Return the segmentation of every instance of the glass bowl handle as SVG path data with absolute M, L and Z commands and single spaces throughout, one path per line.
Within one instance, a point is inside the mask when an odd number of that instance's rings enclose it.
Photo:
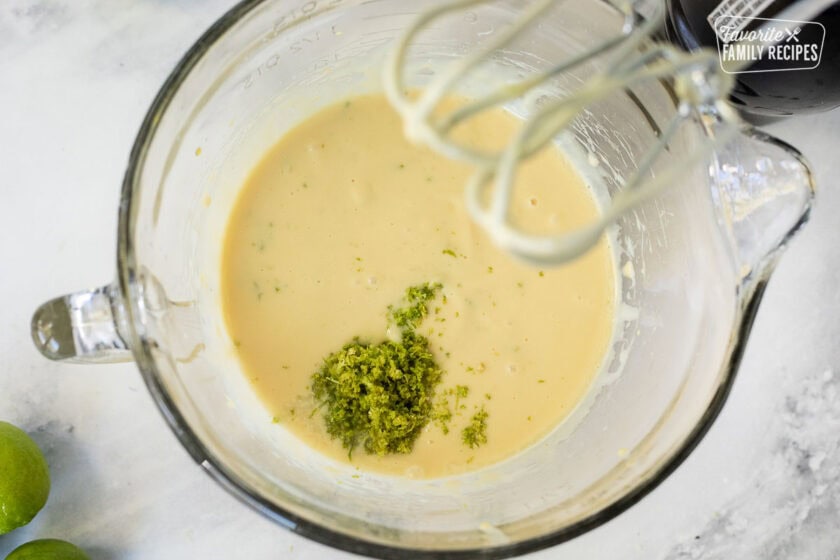
M 81 363 L 107 363 L 132 361 L 133 357 L 126 342 L 127 323 L 122 295 L 116 282 L 93 290 L 78 292 L 53 299 L 40 306 L 33 315 L 31 323 L 31 332 L 35 347 L 47 358 L 57 361 Z

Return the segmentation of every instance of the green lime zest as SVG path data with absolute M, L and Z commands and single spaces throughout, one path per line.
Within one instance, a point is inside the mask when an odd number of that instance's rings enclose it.
M 371 454 L 410 453 L 420 432 L 432 418 L 434 392 L 443 374 L 431 351 L 428 339 L 414 331 L 428 314 L 428 304 L 441 288 L 441 284 L 424 284 L 407 288 L 405 296 L 405 305 L 399 308 L 389 307 L 389 320 L 400 329 L 402 335 L 399 341 L 384 340 L 375 344 L 355 339 L 327 357 L 312 378 L 311 391 L 321 406 L 328 434 L 341 442 L 350 455 L 358 445 Z
M 406 305 L 402 307 L 396 308 L 389 306 L 389 317 L 392 322 L 404 332 L 413 332 L 428 314 L 428 303 L 435 298 L 437 293 L 443 286 L 439 283 L 431 284 L 428 283 L 410 287 L 406 290 L 405 297 Z
M 473 449 L 487 443 L 487 422 L 488 414 L 483 405 L 472 417 L 468 425 L 461 432 L 463 443 Z

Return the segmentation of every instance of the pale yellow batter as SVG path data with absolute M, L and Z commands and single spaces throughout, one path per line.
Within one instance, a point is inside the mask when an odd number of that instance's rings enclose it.
M 614 327 L 614 267 L 606 241 L 577 261 L 559 268 L 540 270 L 517 261 L 495 247 L 469 218 L 463 203 L 463 189 L 471 169 L 408 143 L 403 137 L 400 121 L 382 96 L 359 97 L 324 110 L 292 130 L 271 149 L 246 182 L 229 221 L 222 265 L 223 305 L 229 333 L 253 387 L 280 424 L 323 453 L 363 469 L 416 477 L 437 477 L 479 468 L 512 456 L 556 427 L 582 398 L 602 363 Z M 446 436 L 434 423 L 428 424 L 409 455 L 370 456 L 359 448 L 351 455 L 327 435 L 310 393 L 310 379 L 325 357 L 356 336 L 378 343 L 385 335 L 387 306 L 399 303 L 407 286 L 440 281 L 446 300 L 432 303 L 436 309 L 418 330 L 430 339 L 435 355 L 445 374 L 439 390 L 465 384 L 470 389 Z M 534 231 L 563 231 L 590 221 L 598 214 L 593 198 L 575 170 L 559 152 L 550 149 L 526 164 L 520 172 L 514 216 Z M 460 139 L 484 146 L 502 146 L 519 122 L 499 109 L 461 128 Z M 481 404 L 487 412 L 487 444 L 472 450 L 463 444 L 460 432 Z

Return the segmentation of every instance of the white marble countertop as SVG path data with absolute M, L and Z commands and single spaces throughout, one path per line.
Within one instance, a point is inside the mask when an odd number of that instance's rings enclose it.
M 0 538 L 0 559 L 22 541 L 43 537 L 67 538 L 88 550 L 94 560 L 350 558 L 285 531 L 239 503 L 209 479 L 180 446 L 157 411 L 134 365 L 87 366 L 59 365 L 42 359 L 29 340 L 29 317 L 40 302 L 66 292 L 106 283 L 114 277 L 118 191 L 131 143 L 153 95 L 183 52 L 234 0 L 3 0 L 0 4 L 0 336 L 0 418 L 27 429 L 46 451 L 55 482 L 47 508 L 27 527 Z M 729 403 L 707 437 L 682 467 L 647 498 L 612 522 L 565 545 L 529 556 L 535 559 L 815 559 L 840 558 L 840 342 L 840 160 L 840 111 L 775 124 L 768 129 L 801 149 L 813 163 L 821 189 L 811 223 L 789 249 L 769 287 Z

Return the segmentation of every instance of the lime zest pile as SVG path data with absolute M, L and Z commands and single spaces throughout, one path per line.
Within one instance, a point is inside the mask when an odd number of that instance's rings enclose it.
M 428 283 L 410 287 L 406 290 L 405 299 L 407 306 L 396 308 L 389 306 L 389 317 L 393 324 L 402 330 L 403 334 L 414 331 L 428 314 L 428 303 L 435 298 L 437 293 L 443 286 L 439 283 L 431 284 Z
M 487 425 L 486 421 L 488 416 L 483 404 L 480 409 L 473 415 L 468 425 L 461 432 L 463 443 L 473 449 L 487 443 Z
M 330 354 L 312 378 L 311 389 L 315 398 L 324 409 L 323 415 L 329 435 L 339 440 L 350 455 L 360 444 L 369 454 L 409 453 L 421 431 L 432 418 L 434 392 L 441 379 L 443 373 L 431 352 L 428 339 L 414 331 L 428 314 L 428 304 L 443 286 L 429 283 L 410 287 L 405 291 L 405 306 L 396 308 L 392 306 L 388 309 L 389 321 L 401 330 L 402 337 L 399 341 L 386 340 L 378 343 L 370 343 L 355 339 L 336 352 Z
M 457 385 L 441 391 L 439 396 L 435 402 L 432 414 L 432 420 L 440 429 L 444 435 L 448 434 L 450 430 L 449 425 L 455 415 L 460 416 L 462 412 L 466 407 L 461 401 L 469 396 L 469 387 L 464 385 Z M 454 405 L 453 405 L 449 398 L 454 398 Z
M 432 414 L 432 419 L 445 436 L 450 432 L 449 425 L 453 418 L 453 415 L 448 398 L 445 395 L 436 400 Z

